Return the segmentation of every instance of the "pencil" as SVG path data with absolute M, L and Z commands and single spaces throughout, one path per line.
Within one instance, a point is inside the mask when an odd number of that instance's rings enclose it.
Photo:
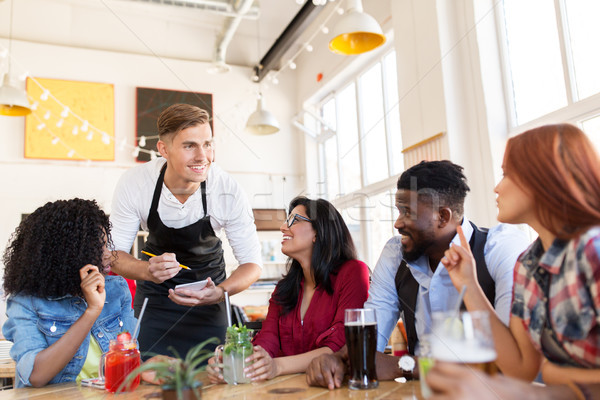
M 156 255 L 145 251 L 141 251 L 142 253 L 151 257 L 156 257 Z M 181 268 L 189 270 L 191 270 L 192 269 L 182 264 L 179 264 Z

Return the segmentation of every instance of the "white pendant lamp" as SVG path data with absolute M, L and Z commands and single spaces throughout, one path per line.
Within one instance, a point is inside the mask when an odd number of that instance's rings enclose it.
M 16 87 L 10 85 L 9 76 L 7 72 L 4 77 L 3 84 L 0 88 L 0 115 L 9 116 L 25 116 L 31 113 L 30 105 L 25 91 L 17 89 Z
M 329 44 L 329 49 L 334 53 L 346 55 L 355 55 L 370 51 L 384 44 L 386 40 L 381 28 L 375 19 L 368 14 L 364 13 L 361 0 L 347 0 L 348 6 L 344 15 L 341 20 L 337 23 L 332 32 L 332 38 Z
M 246 126 L 246 129 L 253 134 L 258 135 L 266 135 L 273 134 L 279 131 L 280 127 L 279 123 L 273 114 L 263 108 L 263 99 L 262 94 L 259 94 L 256 111 L 249 116 Z

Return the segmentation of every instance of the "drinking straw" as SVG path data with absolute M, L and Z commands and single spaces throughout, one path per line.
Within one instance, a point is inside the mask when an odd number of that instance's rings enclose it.
M 141 251 L 142 253 L 151 257 L 156 257 L 156 255 L 145 251 Z M 182 264 L 179 264 L 181 268 L 185 269 L 190 270 L 190 268 Z
M 227 291 L 224 291 L 224 298 L 227 316 L 228 326 L 230 327 L 232 326 L 232 322 L 231 309 L 230 304 L 229 295 Z
M 463 285 L 460 292 L 459 296 L 455 305 L 453 311 L 452 315 L 458 315 L 460 310 L 460 306 L 461 306 L 466 289 L 466 285 Z
M 228 328 L 232 326 L 232 321 L 231 308 L 230 304 L 229 295 L 227 291 L 224 291 L 224 298 L 226 310 L 228 324 Z M 237 370 L 235 363 L 233 363 L 232 368 L 231 367 L 232 371 L 233 377 L 232 375 L 233 382 L 238 383 Z M 231 355 L 232 358 L 235 357 L 233 352 Z M 223 354 L 223 357 L 225 357 L 225 354 Z
M 141 320 L 142 320 L 145 309 L 147 305 L 148 299 L 148 297 L 147 296 L 144 300 L 138 319 L 132 338 L 136 340 L 139 332 Z

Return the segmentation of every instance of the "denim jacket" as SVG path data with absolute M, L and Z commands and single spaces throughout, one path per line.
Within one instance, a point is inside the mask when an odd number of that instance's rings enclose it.
M 6 339 L 14 343 L 9 355 L 16 361 L 16 387 L 31 386 L 29 379 L 33 369 L 35 359 L 38 353 L 47 348 L 61 338 L 86 310 L 87 304 L 83 298 L 69 295 L 58 298 L 43 298 L 27 295 L 13 295 L 7 299 L 7 320 L 1 329 Z M 86 360 L 90 341 L 90 334 L 94 336 L 103 352 L 109 351 L 109 341 L 116 338 L 117 334 L 125 329 L 133 333 L 136 322 L 131 305 L 131 296 L 126 282 L 121 276 L 105 276 L 106 301 L 101 313 L 93 325 L 90 333 L 86 337 L 70 362 L 51 380 L 48 384 L 75 381 Z

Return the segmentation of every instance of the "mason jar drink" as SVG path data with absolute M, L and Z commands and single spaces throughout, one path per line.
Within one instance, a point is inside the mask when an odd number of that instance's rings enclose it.
M 245 359 L 253 353 L 253 346 L 251 342 L 253 330 L 247 330 L 242 332 L 227 329 L 225 345 L 219 345 L 215 350 L 215 356 L 219 363 L 219 367 L 222 368 L 223 377 L 227 383 L 235 385 L 243 383 L 248 383 L 252 381 L 246 377 L 244 370 L 251 363 L 246 363 Z
M 99 377 L 104 380 L 106 390 L 113 393 L 119 388 L 129 374 L 141 365 L 141 360 L 136 339 L 131 339 L 126 341 L 110 340 L 108 352 L 102 355 L 99 367 Z M 123 391 L 132 391 L 136 389 L 140 382 L 140 376 L 137 376 L 126 385 Z
M 495 349 L 487 311 L 474 311 L 476 312 L 448 313 L 433 313 L 433 334 L 430 338 L 431 342 L 431 352 L 434 359 L 447 362 L 460 363 L 480 370 L 490 375 L 496 374 L 497 370 L 495 363 L 497 355 Z
M 375 359 L 377 340 L 377 326 L 376 322 L 375 311 L 371 309 L 345 309 L 345 333 L 348 352 L 350 370 L 349 389 L 368 389 L 378 387 L 378 383 L 375 366 Z

